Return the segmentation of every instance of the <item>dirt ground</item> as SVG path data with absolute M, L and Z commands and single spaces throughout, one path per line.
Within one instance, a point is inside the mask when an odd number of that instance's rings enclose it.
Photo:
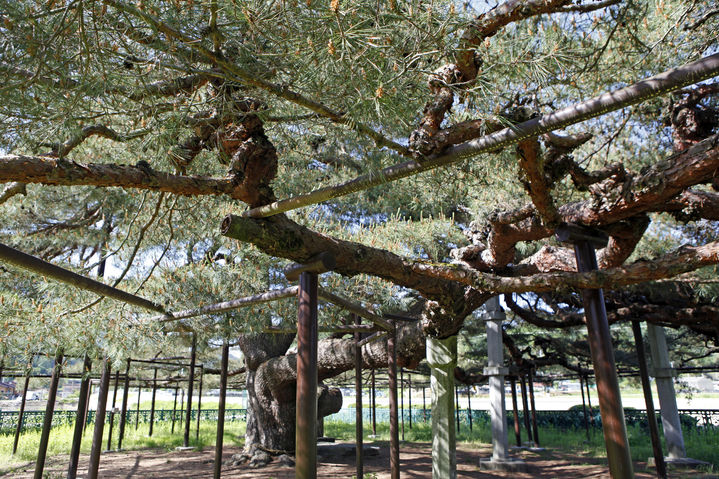
M 529 470 L 525 473 L 496 472 L 480 470 L 478 466 L 479 458 L 491 456 L 489 447 L 476 448 L 462 445 L 457 449 L 458 477 L 484 479 L 496 478 L 539 479 L 561 478 L 568 479 L 599 478 L 608 477 L 608 471 L 602 459 L 573 456 L 554 451 L 515 451 L 513 455 L 526 461 Z M 175 479 L 212 477 L 214 452 L 213 447 L 201 451 L 177 452 L 158 449 L 103 453 L 100 466 L 100 478 L 170 478 Z M 431 478 L 431 445 L 426 443 L 403 443 L 400 456 L 401 478 Z M 245 465 L 237 466 L 225 465 L 222 469 L 223 478 L 251 479 L 294 479 L 294 468 L 271 463 L 262 469 L 251 469 Z M 321 457 L 317 475 L 323 478 L 352 478 L 356 473 L 354 455 L 330 454 Z M 379 446 L 379 455 L 365 457 L 365 474 L 376 473 L 376 479 L 390 479 L 388 443 L 378 442 L 369 445 Z M 49 459 L 45 469 L 45 478 L 65 478 L 68 460 L 67 455 Z M 34 464 L 29 464 L 4 477 L 16 479 L 32 477 Z M 645 471 L 645 463 L 636 463 L 635 468 L 637 478 L 646 479 L 655 477 L 652 470 Z M 719 476 L 676 471 L 672 471 L 669 477 L 715 478 Z M 82 455 L 78 477 L 84 479 L 88 466 L 88 455 Z M 226 447 L 223 456 L 225 461 L 241 451 L 237 448 Z

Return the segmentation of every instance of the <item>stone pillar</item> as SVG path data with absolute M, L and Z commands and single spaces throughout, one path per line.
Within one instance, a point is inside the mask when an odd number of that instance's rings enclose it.
M 660 406 L 662 423 L 668 452 L 668 459 L 680 459 L 686 457 L 685 449 L 678 411 L 673 381 L 674 371 L 669 361 L 665 333 L 663 327 L 648 323 L 648 337 L 650 345 L 652 361 Z
M 480 468 L 493 470 L 518 471 L 526 469 L 526 464 L 522 461 L 513 459 L 508 456 L 508 449 L 505 390 L 504 383 L 504 378 L 508 373 L 508 368 L 504 367 L 502 333 L 502 323 L 506 317 L 504 312 L 500 305 L 498 295 L 489 299 L 485 304 L 481 317 L 486 323 L 488 360 L 488 365 L 484 370 L 484 374 L 489 376 L 490 398 L 490 410 L 493 451 L 492 459 L 480 459 Z
M 426 341 L 426 351 L 427 361 L 431 369 L 432 423 L 433 442 L 432 449 L 432 479 L 456 479 L 456 442 L 454 418 L 454 370 L 456 366 L 457 352 L 457 336 L 452 336 L 445 339 L 439 339 L 428 337 Z

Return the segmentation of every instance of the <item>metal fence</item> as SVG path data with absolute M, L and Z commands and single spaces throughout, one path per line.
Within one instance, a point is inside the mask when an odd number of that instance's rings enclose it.
M 536 419 L 539 427 L 552 427 L 564 430 L 584 428 L 584 412 L 580 410 L 546 411 L 536 411 Z M 698 432 L 719 427 L 719 409 L 687 409 L 679 411 L 683 430 L 688 433 Z M 431 422 L 431 409 L 413 408 L 404 410 L 400 420 L 416 423 Z M 0 411 L 0 434 L 14 433 L 18 418 L 18 411 Z M 25 411 L 23 417 L 23 430 L 41 429 L 45 411 Z M 627 424 L 648 427 L 646 411 L 628 408 L 624 411 Z M 52 427 L 75 423 L 76 411 L 54 411 Z M 128 410 L 126 414 L 126 422 L 133 425 L 137 418 L 139 423 L 149 423 L 151 410 Z M 325 418 L 326 421 L 355 422 L 355 408 L 344 408 L 339 412 Z M 226 409 L 225 414 L 225 422 L 246 421 L 246 409 Z M 488 424 L 490 420 L 489 412 L 483 410 L 471 410 L 472 423 L 476 425 Z M 155 409 L 154 422 L 172 421 L 173 410 Z M 201 421 L 217 422 L 219 412 L 214 409 L 202 409 L 201 414 Z M 389 422 L 389 408 L 376 408 L 376 421 L 380 423 Z M 588 418 L 591 427 L 601 428 L 601 418 L 596 407 Z M 458 411 L 460 424 L 469 425 L 469 412 L 466 408 Z M 363 417 L 365 422 L 371 421 L 371 408 L 363 408 Z M 186 411 L 174 410 L 175 420 L 179 421 L 185 417 Z M 88 424 L 94 423 L 95 411 L 90 410 L 87 419 Z M 514 420 L 512 411 L 507 411 L 507 422 L 512 425 Z M 524 425 L 524 414 L 519 412 L 520 423 Z M 192 410 L 192 419 L 197 420 L 197 410 Z M 119 412 L 114 420 L 119 422 Z M 107 423 L 111 414 L 106 414 Z
M 536 419 L 538 427 L 552 427 L 562 430 L 585 428 L 584 413 L 581 409 L 577 410 L 536 411 Z M 701 432 L 710 428 L 719 427 L 719 409 L 686 409 L 679 410 L 682 429 L 688 433 Z M 419 423 L 431 421 L 431 410 L 419 408 L 410 410 L 405 409 L 400 416 L 400 421 Z M 628 408 L 624 410 L 626 423 L 631 426 L 635 425 L 648 428 L 648 420 L 645 410 Z M 355 419 L 355 408 L 346 408 L 325 418 L 326 421 L 334 421 L 354 423 Z M 489 412 L 484 410 L 471 410 L 472 423 L 476 425 L 489 424 L 490 420 Z M 590 427 L 601 428 L 601 418 L 598 408 L 594 407 L 587 416 Z M 376 408 L 376 422 L 389 422 L 389 408 Z M 460 425 L 469 425 L 469 412 L 466 408 L 454 412 L 459 416 Z M 371 408 L 363 408 L 363 420 L 367 422 L 371 421 Z M 507 420 L 509 424 L 513 424 L 514 416 L 512 411 L 507 411 Z M 519 418 L 520 424 L 524 424 L 524 413 L 519 411 Z
M 46 411 L 24 411 L 22 431 L 41 429 Z M 13 433 L 16 429 L 19 411 L 0 411 L 0 434 Z M 76 416 L 76 411 L 66 410 L 62 411 L 54 411 L 52 424 L 52 428 L 74 423 Z M 151 410 L 127 410 L 126 415 L 126 422 L 133 425 L 137 418 L 139 423 L 149 423 Z M 225 422 L 245 421 L 246 415 L 246 409 L 225 409 Z M 154 422 L 172 421 L 173 416 L 173 410 L 155 409 Z M 202 409 L 201 414 L 201 421 L 218 421 L 218 411 L 214 409 Z M 178 409 L 174 411 L 175 420 L 179 421 L 185 418 L 186 411 Z M 93 424 L 95 419 L 95 410 L 89 410 L 86 423 Z M 197 420 L 197 410 L 192 410 L 192 419 Z M 116 413 L 114 422 L 118 424 L 120 413 Z M 104 419 L 107 424 L 110 419 L 109 412 Z

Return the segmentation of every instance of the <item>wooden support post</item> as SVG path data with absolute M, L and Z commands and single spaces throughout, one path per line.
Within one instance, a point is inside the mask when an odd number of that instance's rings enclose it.
M 20 434 L 22 429 L 25 406 L 26 405 L 27 391 L 28 390 L 31 371 L 31 363 L 30 366 L 27 370 L 24 383 L 24 387 L 22 395 L 18 418 L 13 444 L 12 455 L 16 453 L 18 445 L 19 439 Z
M 612 339 L 606 313 L 604 298 L 602 289 L 583 289 L 582 294 L 588 333 L 588 339 L 593 362 L 599 397 L 599 403 L 610 474 L 613 479 L 628 479 L 634 477 L 633 468 L 626 430 L 612 343 Z M 601 232 L 580 226 L 563 224 L 555 230 L 558 240 L 573 243 L 578 272 L 590 272 L 598 269 L 595 248 L 606 246 L 608 238 Z
M 583 413 L 584 423 L 586 431 L 587 441 L 591 440 L 590 439 L 589 421 L 586 404 L 585 398 L 584 387 L 583 375 L 581 373 L 579 376 L 580 384 L 580 388 L 582 399 Z
M 667 471 L 662 450 L 654 407 L 646 360 L 646 353 L 643 341 L 640 322 L 638 321 L 632 321 L 632 327 L 641 379 L 646 407 L 647 417 L 658 479 L 667 479 Z
M 400 407 L 401 429 L 401 440 L 403 441 L 405 440 L 404 417 L 404 383 L 403 368 L 400 368 Z
M 317 318 L 317 296 L 318 274 L 311 272 L 301 272 L 299 279 L 299 301 L 297 331 L 297 378 L 296 401 L 296 465 L 295 470 L 297 479 L 315 479 L 317 475 L 317 388 L 318 383 L 317 368 L 317 347 L 318 341 Z
M 109 358 L 105 358 L 103 362 L 103 369 L 99 387 L 97 406 L 95 414 L 95 420 L 92 445 L 88 473 L 88 479 L 98 479 L 98 474 L 104 425 L 106 413 L 107 400 L 111 374 Z
M 118 444 L 117 449 L 120 450 L 122 449 L 122 444 L 124 437 L 127 415 L 127 410 L 129 395 L 129 376 L 131 364 L 131 360 L 127 359 L 124 385 L 123 392 L 123 396 L 121 408 L 121 412 L 119 428 L 118 440 Z
M 137 430 L 139 425 L 139 421 L 140 409 L 141 400 L 142 384 L 138 385 L 138 392 L 137 390 L 138 395 L 136 409 L 136 411 L 135 430 Z
M 356 401 L 355 403 L 356 415 L 356 478 L 364 478 L 363 469 L 363 418 L 362 411 L 363 407 L 362 400 L 362 351 L 359 343 L 361 339 L 361 332 L 354 333 L 355 347 L 355 391 Z M 355 315 L 355 324 L 361 324 L 361 318 Z
M 192 341 L 189 376 L 188 385 L 185 427 L 184 431 L 183 442 L 184 447 L 189 447 L 189 442 L 190 430 L 192 419 L 192 398 L 196 358 L 196 345 L 197 341 L 196 334 L 193 332 Z
M 456 425 L 456 429 L 457 435 L 460 431 L 460 410 L 459 397 L 458 388 L 455 388 L 455 406 Z
M 471 432 L 473 428 L 472 410 L 471 407 L 471 389 L 469 384 L 466 385 L 468 404 L 468 409 L 467 407 L 468 414 L 469 428 Z
M 409 423 L 409 428 L 412 429 L 412 386 L 411 373 L 409 373 L 408 378 L 408 388 L 409 392 L 408 399 L 409 413 L 408 417 Z
M 511 377 L 510 380 L 512 397 L 512 401 L 514 421 L 514 428 L 516 444 L 517 447 L 521 447 L 521 432 L 519 418 L 518 405 L 516 387 L 517 386 L 515 377 Z
M 83 436 L 86 431 L 88 424 L 88 420 L 90 404 L 90 399 L 92 395 L 93 380 L 90 380 L 88 389 L 87 394 L 87 400 L 85 409 L 84 413 L 83 426 Z
M 177 402 L 178 389 L 176 386 L 174 389 L 174 398 L 172 414 L 171 421 L 171 434 L 174 434 L 175 425 L 175 421 Z
M 196 436 L 196 440 L 199 440 L 200 423 L 201 415 L 201 405 L 203 385 L 204 373 L 204 368 L 202 368 L 200 376 L 198 394 L 198 406 L 197 415 Z
M 92 362 L 87 352 L 84 356 L 83 367 L 83 376 L 80 387 L 73 438 L 70 455 L 67 477 L 69 479 L 75 479 L 77 475 L 77 471 L 84 426 L 83 422 L 85 417 L 85 412 L 88 406 L 88 392 L 90 380 L 90 375 Z
M 229 343 L 225 340 L 222 347 L 220 386 L 220 393 L 218 409 L 218 416 L 215 451 L 214 468 L 214 479 L 220 479 L 221 475 L 223 444 L 226 400 L 227 378 L 229 355 Z
M 400 475 L 399 452 L 399 441 L 397 399 L 397 365 L 396 342 L 396 324 L 389 333 L 387 342 L 388 354 L 388 375 L 389 397 L 390 419 L 390 479 L 399 479 Z
M 185 390 L 182 388 L 180 388 L 180 406 L 177 412 L 179 413 L 179 423 L 178 430 L 182 430 L 184 422 L 184 416 L 183 414 L 185 398 Z
M 532 442 L 532 430 L 530 420 L 530 415 L 527 390 L 525 376 L 522 374 L 520 378 L 521 393 L 523 406 L 523 417 L 527 434 L 528 441 Z
M 153 380 L 151 400 L 150 422 L 149 427 L 149 436 L 151 437 L 153 433 L 154 418 L 155 412 L 156 395 L 157 385 L 157 374 L 158 370 L 155 367 L 153 375 Z
M 422 391 L 423 411 L 423 421 L 426 422 L 427 422 L 427 416 L 426 411 L 427 413 L 426 406 L 426 388 L 427 387 L 423 386 Z
M 110 414 L 109 432 L 108 434 L 107 449 L 109 452 L 112 448 L 112 441 L 114 421 L 115 412 L 116 404 L 117 392 L 119 384 L 119 370 L 117 370 L 115 374 L 114 386 L 113 391 L 112 404 Z
M 531 368 L 528 374 L 529 392 L 531 410 L 532 422 L 533 438 L 535 446 L 540 446 L 538 432 L 536 413 L 536 407 L 535 403 L 534 388 L 533 386 L 534 382 L 533 371 Z
M 371 371 L 371 392 L 372 414 L 372 433 L 375 437 L 377 433 L 376 430 L 376 390 L 375 375 L 375 371 L 373 368 Z
M 595 424 L 595 421 L 591 401 L 590 388 L 589 377 L 585 375 L 585 384 L 587 397 L 587 401 L 588 407 L 590 411 L 590 417 L 589 415 L 591 427 L 592 426 L 593 428 Z
M 34 479 L 42 479 L 50 433 L 53 417 L 58 386 L 60 378 L 63 359 L 63 354 L 62 350 L 58 349 L 55 358 L 48 395 L 47 403 L 44 417 L 42 430 L 34 475 Z

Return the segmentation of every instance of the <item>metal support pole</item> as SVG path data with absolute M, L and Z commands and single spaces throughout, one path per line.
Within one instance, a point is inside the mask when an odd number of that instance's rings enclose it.
M 140 405 L 141 401 L 141 397 L 142 385 L 138 385 L 138 394 L 136 410 L 135 430 L 137 430 L 139 425 Z
M 38 453 L 34 475 L 34 479 L 42 479 L 50 433 L 51 429 L 58 386 L 60 377 L 63 358 L 62 350 L 58 349 L 55 358 L 44 418 Z
M 409 428 L 412 429 L 412 389 L 411 372 L 408 376 L 408 385 L 409 393 L 408 397 L 409 413 L 408 420 L 409 418 Z
M 87 400 L 85 409 L 84 413 L 83 426 L 83 436 L 86 431 L 88 424 L 88 420 L 90 404 L 90 399 L 92 395 L 93 380 L 90 380 L 88 389 L 87 394 Z
M 26 402 L 27 392 L 29 386 L 29 382 L 30 378 L 31 368 L 28 368 L 25 378 L 24 387 L 22 395 L 20 408 L 18 416 L 18 422 L 16 427 L 12 452 L 13 456 L 16 453 L 18 445 L 20 433 L 22 429 L 25 406 Z
M 530 420 L 530 416 L 526 383 L 524 375 L 520 375 L 520 382 L 521 392 L 523 407 L 523 416 L 525 427 L 527 431 L 527 435 L 528 441 L 532 442 L 532 430 Z
M 459 397 L 458 388 L 455 388 L 455 405 L 456 427 L 457 425 L 456 432 L 459 433 L 460 431 L 460 410 Z
M 533 371 L 531 368 L 528 374 L 529 392 L 531 411 L 532 420 L 533 438 L 536 447 L 540 445 L 539 441 L 538 432 L 536 413 L 536 409 L 534 391 L 534 382 Z
M 472 415 L 471 402 L 471 397 L 470 386 L 466 385 L 467 396 L 468 402 L 468 409 L 467 407 L 468 415 L 469 427 L 470 431 L 472 431 L 473 425 Z
M 398 410 L 397 405 L 397 381 L 396 324 L 388 334 L 387 346 L 388 350 L 388 376 L 389 398 L 390 420 L 390 479 L 399 479 L 400 475 L 399 452 Z
M 178 430 L 182 430 L 184 422 L 184 416 L 183 414 L 185 398 L 185 390 L 181 388 L 180 389 L 180 406 L 177 412 L 179 413 L 179 421 Z
M 591 426 L 594 427 L 595 423 L 593 408 L 591 402 L 591 400 L 589 378 L 588 376 L 585 376 L 585 385 L 587 397 L 587 402 L 590 413 L 589 417 Z
M 151 437 L 153 433 L 154 418 L 155 412 L 156 395 L 157 385 L 157 368 L 154 369 L 151 402 L 150 420 L 149 429 L 149 436 Z
M 77 475 L 77 471 L 84 425 L 83 422 L 88 401 L 88 392 L 90 380 L 90 374 L 92 362 L 87 352 L 84 356 L 83 369 L 83 376 L 80 389 L 79 394 L 73 438 L 70 455 L 67 477 L 69 479 L 75 479 Z
M 102 445 L 102 440 L 106 411 L 107 401 L 111 372 L 109 358 L 105 358 L 103 364 L 103 370 L 100 382 L 96 412 L 95 413 L 95 420 L 92 445 L 88 473 L 88 479 L 97 479 Z
M 514 428 L 516 443 L 516 447 L 521 447 L 521 434 L 519 418 L 518 405 L 516 389 L 516 378 L 512 377 L 510 379 L 512 398 L 512 402 L 514 421 Z
M 123 441 L 126 423 L 128 401 L 129 397 L 129 376 L 131 361 L 129 358 L 127 361 L 124 385 L 123 390 L 123 396 L 121 408 L 121 414 L 119 427 L 118 444 L 117 448 L 120 450 L 122 449 L 122 441 Z
M 599 405 L 610 473 L 613 479 L 634 478 L 633 467 L 627 436 L 611 337 L 602 289 L 583 289 L 582 294 L 588 333 L 588 338 L 595 374 L 599 398 Z M 573 225 L 564 225 L 556 229 L 559 240 L 573 243 L 579 273 L 598 270 L 595 248 L 606 245 L 606 236 L 602 237 L 598 232 Z
M 425 423 L 427 421 L 427 417 L 426 412 L 427 412 L 426 407 L 426 388 L 424 385 L 422 389 L 423 410 L 423 419 Z
M 192 340 L 190 367 L 188 383 L 187 401 L 186 410 L 186 416 L 183 440 L 184 447 L 189 447 L 189 442 L 190 430 L 192 419 L 192 398 L 196 358 L 196 334 L 193 333 Z
M 584 423 L 586 431 L 587 441 L 591 440 L 590 439 L 589 420 L 587 414 L 587 409 L 585 399 L 584 386 L 583 375 L 579 375 L 580 384 L 580 388 L 582 399 L 583 413 Z
M 371 371 L 371 391 L 372 413 L 372 433 L 375 437 L 377 433 L 376 430 L 376 392 L 375 375 L 375 371 L 373 368 Z
M 317 366 L 317 350 L 318 338 L 317 315 L 317 297 L 318 274 L 309 272 L 301 272 L 299 280 L 299 299 L 297 333 L 297 364 L 296 415 L 296 435 L 295 456 L 296 462 L 295 473 L 297 479 L 315 479 L 317 475 L 317 387 L 318 383 Z
M 171 434 L 174 434 L 175 424 L 176 409 L 177 403 L 178 388 L 176 386 L 174 389 L 174 398 L 172 414 L 171 421 Z
M 115 374 L 114 387 L 113 391 L 112 404 L 110 415 L 109 432 L 108 436 L 107 449 L 109 451 L 111 450 L 114 421 L 115 412 L 116 404 L 117 392 L 119 384 L 119 370 L 117 370 Z
M 220 393 L 218 409 L 218 416 L 215 451 L 214 468 L 214 479 L 220 479 L 221 475 L 222 459 L 225 415 L 227 382 L 227 378 L 229 355 L 229 343 L 225 340 L 222 347 L 220 387 Z
M 355 392 L 356 400 L 355 404 L 356 414 L 356 478 L 364 478 L 363 469 L 363 418 L 362 411 L 363 407 L 362 400 L 362 351 L 359 343 L 361 339 L 361 332 L 354 333 L 355 347 Z M 361 324 L 361 318 L 355 315 L 355 324 Z
M 401 426 L 401 440 L 403 441 L 405 440 L 404 419 L 404 385 L 403 368 L 400 368 L 400 414 L 401 422 L 400 420 Z
M 201 371 L 199 383 L 198 398 L 197 424 L 196 427 L 196 440 L 199 440 L 200 423 L 201 415 L 201 403 L 203 386 L 204 372 L 204 368 L 202 368 Z
M 640 321 L 632 321 L 632 327 L 641 379 L 646 407 L 648 423 L 657 473 L 658 479 L 667 479 L 667 474 L 666 465 L 664 460 L 653 402 L 651 389 L 646 361 L 646 354 L 641 329 Z

